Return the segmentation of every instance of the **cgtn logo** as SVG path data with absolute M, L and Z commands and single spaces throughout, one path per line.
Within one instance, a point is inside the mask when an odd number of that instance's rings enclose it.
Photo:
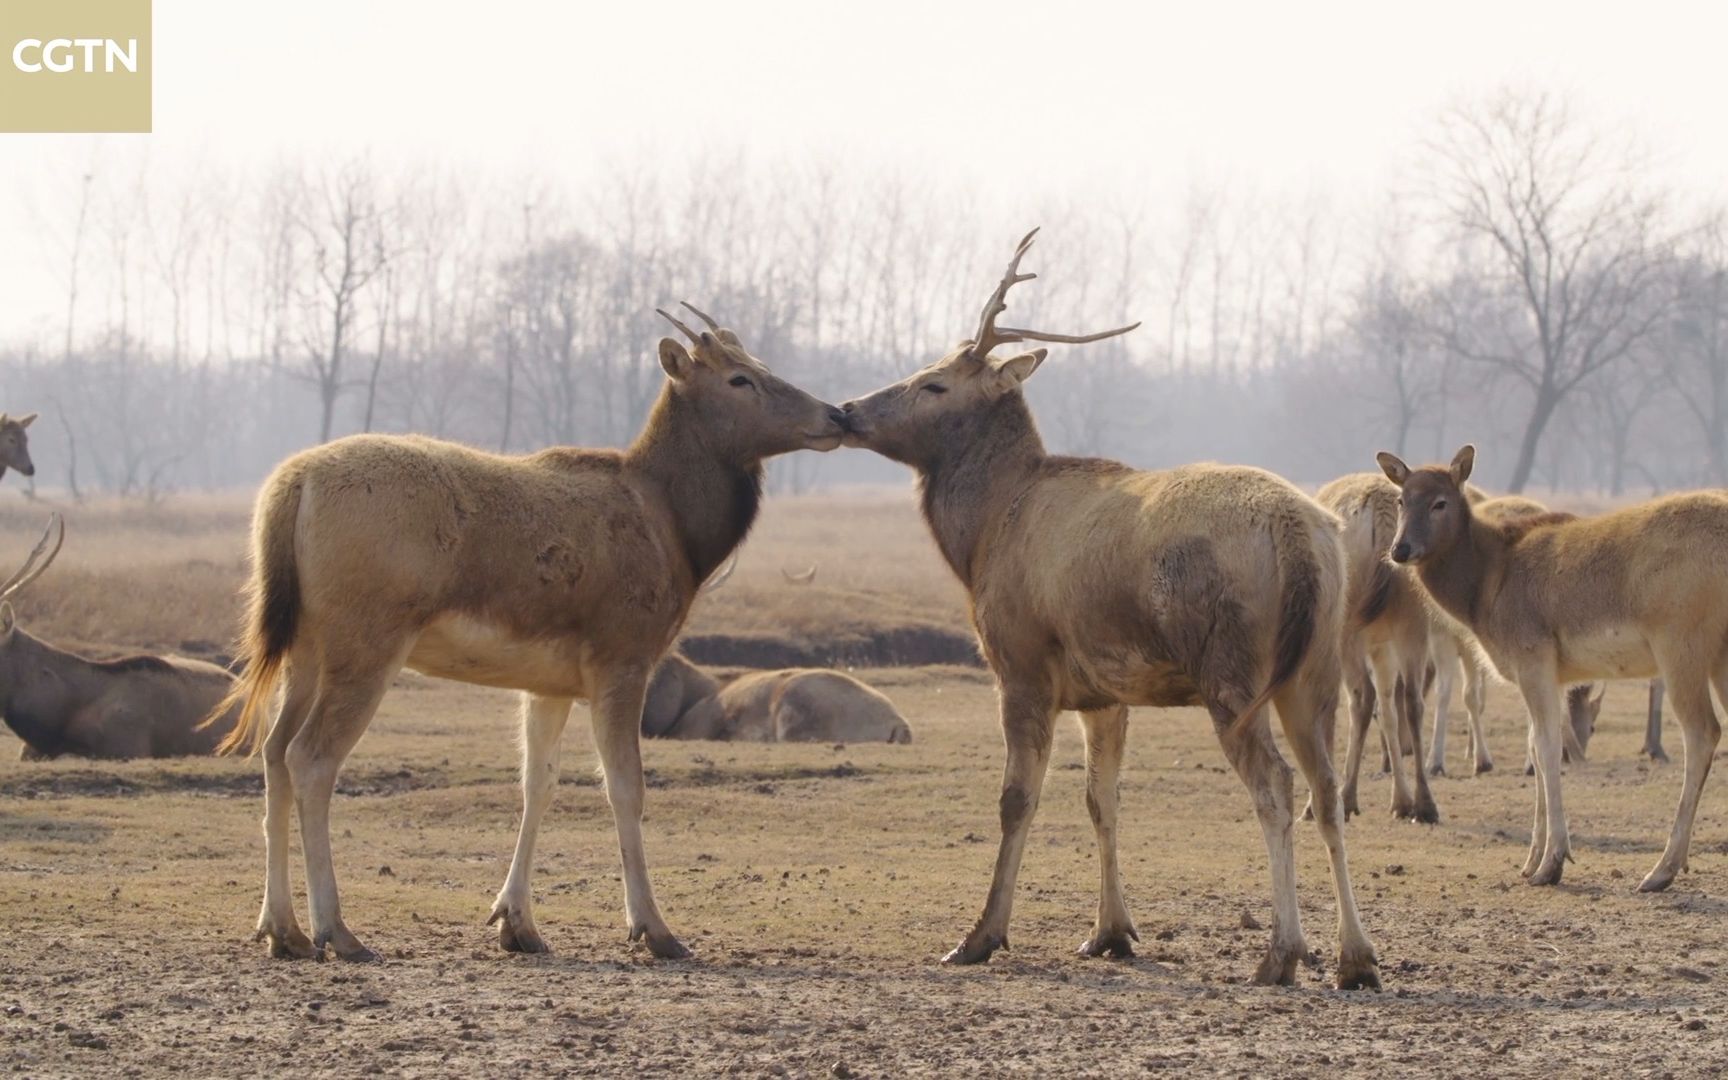
M 147 133 L 152 130 L 152 0 L 0 0 L 0 132 L 34 133 L 77 132 Z
M 92 38 L 57 38 L 46 41 L 34 38 L 23 38 L 12 49 L 12 62 L 20 72 L 31 74 L 44 72 L 67 73 L 77 70 L 87 73 L 102 71 L 113 73 L 119 68 L 134 74 L 138 73 L 138 42 L 136 38 L 127 39 L 124 43 L 112 39 Z M 98 49 L 103 57 L 103 66 L 99 69 L 97 65 Z M 78 61 L 80 49 L 82 54 L 81 67 Z

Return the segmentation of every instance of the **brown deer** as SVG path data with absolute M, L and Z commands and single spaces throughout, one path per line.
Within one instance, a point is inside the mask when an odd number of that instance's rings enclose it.
M 701 670 L 686 658 L 673 652 L 660 661 L 650 682 L 643 717 L 643 734 L 653 737 L 766 742 L 882 742 L 904 744 L 912 742 L 911 728 L 886 696 L 847 674 L 825 669 L 790 669 L 750 672 L 724 682 Z
M 26 430 L 37 417 L 38 413 L 31 413 L 15 418 L 0 412 L 0 477 L 3 477 L 8 468 L 14 469 L 26 477 L 34 477 L 35 469 L 28 450 L 28 438 Z
M 355 436 L 297 454 L 276 468 L 259 495 L 254 530 L 240 723 L 223 747 L 263 747 L 266 769 L 266 885 L 258 931 L 274 956 L 313 956 L 329 946 L 345 960 L 373 957 L 342 920 L 330 848 L 329 803 L 339 766 L 364 731 L 394 673 L 403 666 L 437 677 L 523 691 L 523 819 L 511 866 L 491 914 L 507 951 L 546 951 L 532 918 L 530 880 L 537 831 L 556 784 L 558 741 L 575 698 L 592 702 L 594 734 L 621 847 L 628 934 L 665 959 L 689 955 L 656 909 L 640 832 L 644 786 L 639 740 L 645 689 L 652 669 L 682 625 L 700 586 L 740 544 L 757 514 L 764 459 L 803 448 L 830 450 L 841 443 L 840 412 L 784 381 L 745 351 L 736 334 L 691 307 L 709 328 L 699 334 L 661 311 L 694 345 L 663 338 L 657 351 L 667 377 L 640 435 L 623 451 L 556 448 L 515 458 L 421 437 Z M 308 938 L 296 921 L 287 878 L 289 806 L 299 809 L 313 936 Z M 287 680 L 283 702 L 267 734 L 262 710 L 278 677 Z
M 1728 493 L 1704 492 L 1675 495 L 1587 519 L 1557 514 L 1500 524 L 1479 517 L 1458 489 L 1472 471 L 1475 450 L 1465 445 L 1448 465 L 1411 469 L 1391 453 L 1378 455 L 1383 472 L 1402 489 L 1400 524 L 1392 553 L 1393 561 L 1415 565 L 1420 581 L 1438 606 L 1469 629 L 1500 675 L 1517 684 L 1529 710 L 1536 751 L 1537 797 L 1531 847 L 1522 871 L 1532 884 L 1556 884 L 1572 851 L 1560 793 L 1564 718 L 1560 687 L 1592 679 L 1662 676 L 1673 699 L 1685 742 L 1685 778 L 1676 817 L 1664 854 L 1640 884 L 1641 891 L 1661 891 L 1686 867 L 1694 816 L 1721 731 L 1709 697 L 1711 684 L 1728 699 L 1728 592 L 1722 587 L 1722 552 L 1728 549 Z
M 143 655 L 104 661 L 87 659 L 60 649 L 27 633 L 19 624 L 10 600 L 51 566 L 64 541 L 64 521 L 54 513 L 42 537 L 19 570 L 0 589 L 0 717 L 24 743 L 21 758 L 40 761 L 66 755 L 107 759 L 152 758 L 210 754 L 234 724 L 236 710 L 228 709 L 217 723 L 205 727 L 201 723 L 232 689 L 235 678 L 219 666 L 184 657 Z
M 1356 473 L 1334 480 L 1321 488 L 1315 499 L 1340 517 L 1348 583 L 1344 634 L 1341 645 L 1345 681 L 1351 695 L 1351 720 L 1342 799 L 1345 816 L 1360 812 L 1356 790 L 1370 720 L 1377 716 L 1393 787 L 1392 815 L 1428 823 L 1438 822 L 1438 811 L 1422 767 L 1421 730 L 1425 668 L 1429 662 L 1431 618 L 1419 586 L 1408 572 L 1386 561 L 1397 525 L 1398 491 L 1379 473 Z M 1413 781 L 1406 782 L 1401 747 L 1411 742 Z
M 1099 910 L 1082 954 L 1129 956 L 1136 933 L 1122 893 L 1116 851 L 1117 785 L 1130 705 L 1206 707 L 1226 755 L 1253 796 L 1270 857 L 1274 907 L 1270 949 L 1254 976 L 1261 983 L 1290 983 L 1306 949 L 1296 902 L 1291 772 L 1273 743 L 1263 707 L 1274 702 L 1298 762 L 1314 790 L 1319 828 L 1328 846 L 1340 916 L 1339 986 L 1378 985 L 1375 953 L 1359 922 L 1347 869 L 1339 796 L 1327 739 L 1340 685 L 1343 572 L 1336 518 L 1288 484 L 1263 470 L 1202 465 L 1149 473 L 1106 460 L 1054 456 L 1046 452 L 1021 387 L 1047 356 L 1044 349 L 992 357 L 996 346 L 1025 341 L 1083 343 L 1126 333 L 1133 326 L 1081 336 L 997 326 L 1009 288 L 1034 276 L 1018 270 L 1037 230 L 1019 244 L 971 339 L 912 376 L 845 405 L 849 442 L 911 466 L 918 474 L 925 518 L 946 561 L 969 593 L 971 617 L 998 685 L 1007 758 L 999 805 L 1002 836 L 984 914 L 946 961 L 976 964 L 1006 945 L 1016 879 L 1050 757 L 1056 713 L 1079 710 L 1086 741 L 1088 810 L 1095 826 L 1101 873 Z

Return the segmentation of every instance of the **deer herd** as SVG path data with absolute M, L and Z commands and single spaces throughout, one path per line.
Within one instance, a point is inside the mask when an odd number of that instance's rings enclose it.
M 355 435 L 290 457 L 270 475 L 257 500 L 239 674 L 183 657 L 88 661 L 25 634 L 8 599 L 48 569 L 65 535 L 58 515 L 22 567 L 0 589 L 0 711 L 33 756 L 131 757 L 262 749 L 265 780 L 265 886 L 257 933 L 275 957 L 374 957 L 344 920 L 331 851 L 330 804 L 338 773 L 400 669 L 522 693 L 522 816 L 513 857 L 490 914 L 505 950 L 544 952 L 530 895 L 537 836 L 558 780 L 560 737 L 575 701 L 587 701 L 621 855 L 627 933 L 662 959 L 689 955 L 655 902 L 644 845 L 642 737 L 912 742 L 911 727 L 884 695 L 839 672 L 806 669 L 748 674 L 725 683 L 671 649 L 698 595 L 724 579 L 757 514 L 766 459 L 804 449 L 866 448 L 914 470 L 928 531 L 967 596 L 981 651 L 995 677 L 1006 752 L 996 864 L 979 919 L 945 960 L 977 964 L 1008 944 L 1011 910 L 1061 711 L 1078 712 L 1085 741 L 1085 798 L 1098 848 L 1099 902 L 1084 955 L 1129 957 L 1137 940 L 1117 857 L 1118 785 L 1131 706 L 1199 706 L 1250 797 L 1267 846 L 1273 906 L 1270 942 L 1254 980 L 1289 985 L 1309 951 L 1296 902 L 1294 773 L 1273 739 L 1272 714 L 1310 794 L 1308 809 L 1327 851 L 1338 914 L 1337 986 L 1379 987 L 1378 962 L 1354 900 L 1343 823 L 1358 812 L 1361 759 L 1375 749 L 1391 778 L 1391 813 L 1425 823 L 1440 819 L 1429 777 L 1446 770 L 1446 725 L 1461 676 L 1472 773 L 1494 768 L 1481 723 L 1491 676 L 1515 685 L 1526 709 L 1536 811 L 1523 875 L 1534 885 L 1556 884 L 1573 853 L 1562 798 L 1561 763 L 1583 758 L 1601 701 L 1590 682 L 1652 677 L 1652 720 L 1665 688 L 1684 739 L 1683 789 L 1666 848 L 1639 888 L 1661 891 L 1687 866 L 1694 817 L 1721 733 L 1710 692 L 1728 700 L 1728 492 L 1679 494 L 1588 518 L 1476 489 L 1470 445 L 1445 465 L 1412 467 L 1392 454 L 1309 495 L 1263 469 L 1205 464 L 1155 471 L 1047 452 L 1023 389 L 1054 345 L 1100 341 L 1136 327 L 1070 335 L 1000 325 L 1036 230 L 1021 241 L 968 339 L 910 376 L 836 408 L 776 376 L 730 330 L 686 303 L 703 330 L 659 311 L 680 334 L 658 342 L 665 379 L 639 436 L 623 451 L 556 448 L 514 458 L 418 436 Z M 0 468 L 33 474 L 25 431 L 34 417 L 0 417 Z M 298 922 L 289 882 L 290 812 L 299 819 L 311 932 Z M 1334 770 L 1335 718 L 1341 696 L 1349 701 L 1343 776 Z M 814 567 L 782 571 L 789 585 L 810 585 Z M 1423 715 L 1432 689 L 1436 707 L 1425 753 Z

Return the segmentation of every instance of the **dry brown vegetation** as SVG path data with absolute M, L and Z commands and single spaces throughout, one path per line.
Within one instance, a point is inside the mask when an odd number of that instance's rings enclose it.
M 261 783 L 257 761 L 18 763 L 13 738 L 0 736 L 0 907 L 9 933 L 0 965 L 0 1067 L 31 1075 L 309 1073 L 501 1076 L 645 1071 L 878 1076 L 930 1073 L 1119 1074 L 1153 1068 L 1254 1075 L 1485 1073 L 1544 1077 L 1582 1070 L 1702 1076 L 1728 1067 L 1728 801 L 1707 788 L 1688 874 L 1662 896 L 1633 895 L 1679 790 L 1679 769 L 1639 762 L 1644 687 L 1613 685 L 1588 762 L 1567 767 L 1578 862 L 1559 889 L 1530 889 L 1519 880 L 1533 793 L 1516 770 L 1433 781 L 1443 823 L 1425 828 L 1389 818 L 1385 777 L 1368 777 L 1348 838 L 1365 921 L 1381 955 L 1386 993 L 1350 996 L 1328 990 L 1325 970 L 1304 970 L 1289 991 L 1246 986 L 1264 944 L 1266 858 L 1251 804 L 1198 710 L 1137 711 L 1131 724 L 1120 840 L 1127 895 L 1142 938 L 1136 961 L 1083 960 L 1070 954 L 1091 925 L 1097 874 L 1078 731 L 1063 723 L 1022 879 L 1011 950 L 978 969 L 943 969 L 934 961 L 968 928 L 989 880 L 1002 752 L 988 675 L 970 667 L 909 667 L 860 673 L 895 699 L 919 735 L 910 747 L 649 743 L 648 846 L 661 906 L 698 959 L 658 964 L 624 942 L 616 846 L 588 735 L 574 724 L 536 875 L 540 926 L 557 953 L 544 959 L 505 955 L 483 921 L 507 865 L 518 807 L 511 695 L 403 676 L 347 766 L 333 813 L 348 920 L 387 958 L 380 966 L 270 962 L 250 939 L 259 897 Z M 730 585 L 701 603 L 693 632 L 819 635 L 844 624 L 870 631 L 872 615 L 953 630 L 963 626 L 962 602 L 903 492 L 861 498 L 772 499 Z M 69 509 L 67 549 L 26 600 L 25 626 L 113 652 L 228 639 L 247 514 L 243 499 L 210 499 L 146 508 L 101 504 Z M 1322 844 L 1308 825 L 1297 834 L 1303 914 L 1313 947 L 1330 940 L 1333 909 Z M 0 499 L 0 553 L 28 550 L 47 510 Z M 1509 689 L 1490 690 L 1489 740 L 1515 762 L 1524 724 Z M 787 585 L 779 569 L 821 563 L 815 586 Z

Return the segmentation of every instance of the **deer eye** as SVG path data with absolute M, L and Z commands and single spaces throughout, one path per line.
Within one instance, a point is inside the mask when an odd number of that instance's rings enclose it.
M 1442 511 L 1446 509 L 1447 503 L 1445 499 L 1440 499 L 1433 504 L 1432 511 L 1437 512 Z
M 947 388 L 939 384 L 931 383 L 925 384 L 922 388 L 924 391 L 936 394 L 942 394 L 947 392 Z
M 736 387 L 745 387 L 750 385 L 750 380 L 745 376 L 740 374 L 732 377 L 729 381 L 729 385 Z

